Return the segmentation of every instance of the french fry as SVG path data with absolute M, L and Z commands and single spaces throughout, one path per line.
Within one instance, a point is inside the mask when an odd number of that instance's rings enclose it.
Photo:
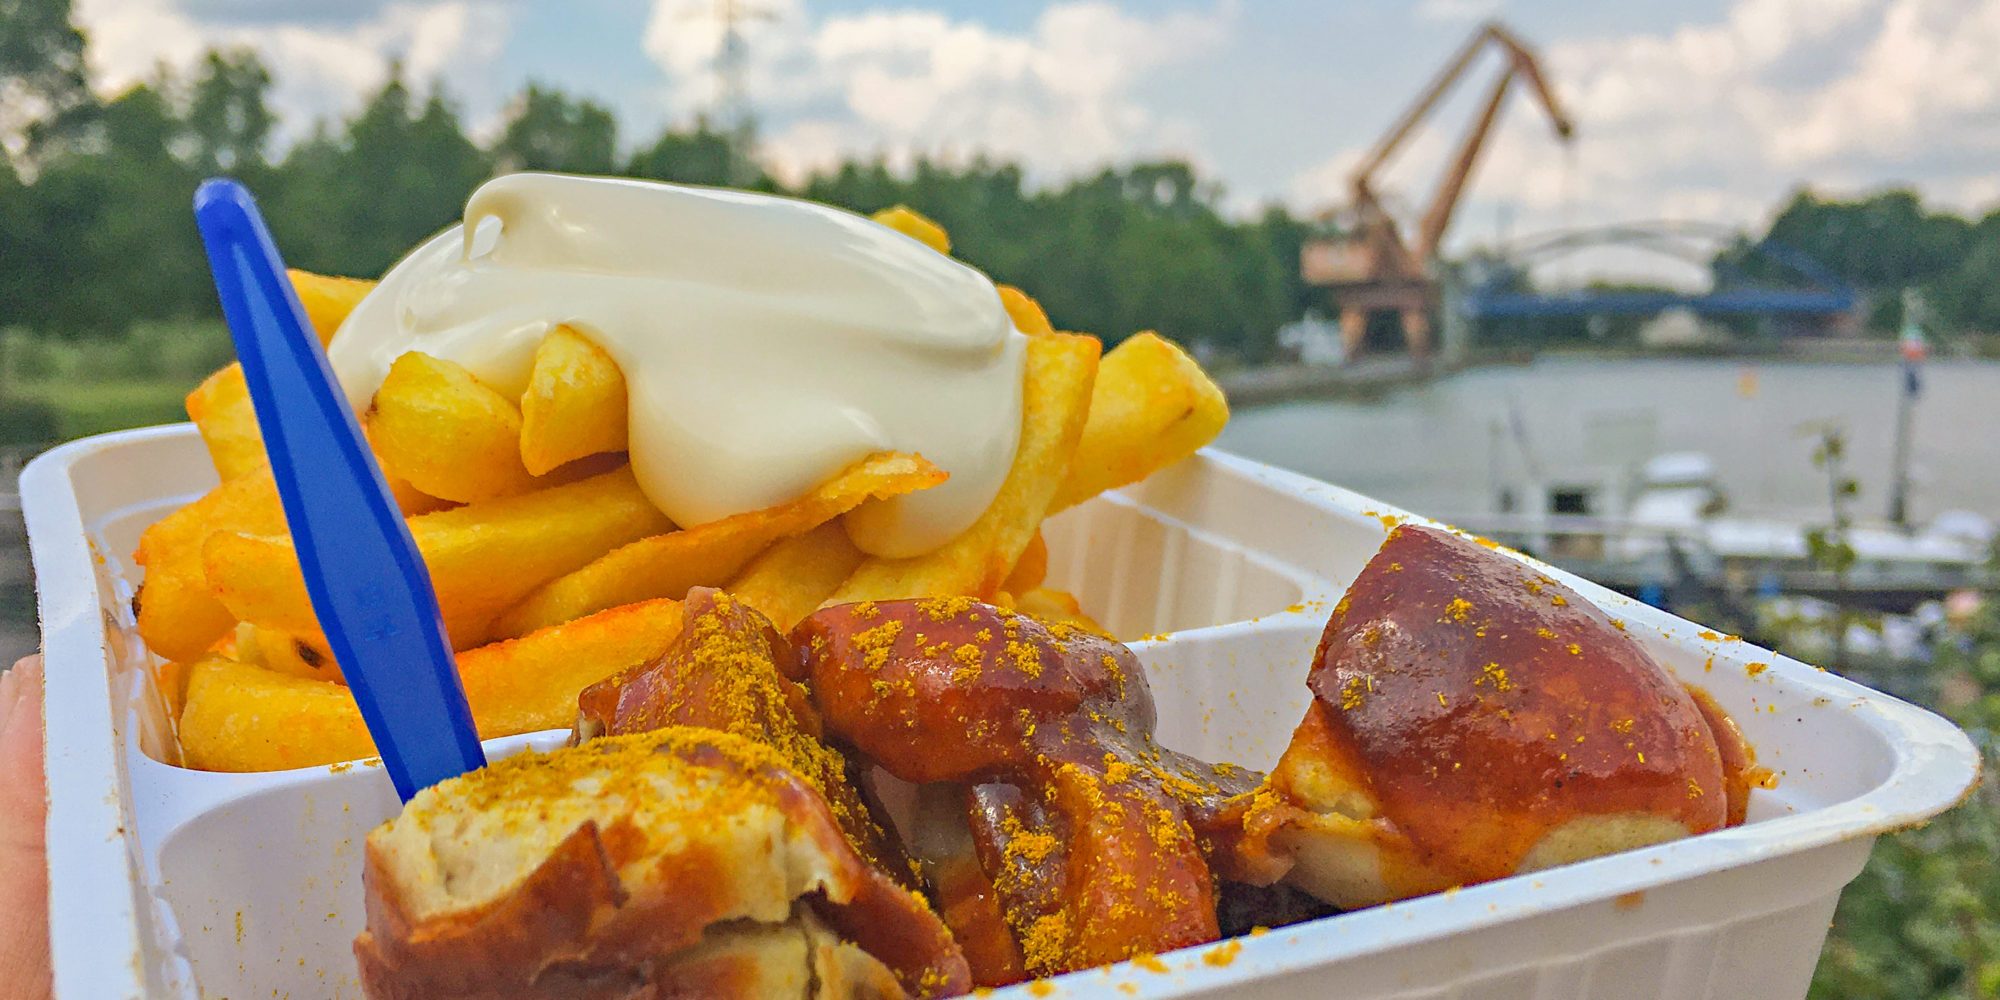
M 1094 338 L 1070 333 L 1029 337 L 1026 354 L 1022 434 L 1014 461 L 994 500 L 971 527 L 936 550 L 914 558 L 866 560 L 830 599 L 832 603 L 917 597 L 966 595 L 984 598 L 996 594 L 1039 527 L 1071 461 L 1086 418 L 1100 347 Z
M 220 478 L 225 481 L 241 478 L 267 466 L 268 459 L 240 365 L 233 363 L 211 375 L 185 399 L 185 408 L 201 435 Z M 426 513 L 447 507 L 451 503 L 420 493 L 400 477 L 385 473 L 385 478 L 400 509 L 407 515 Z
M 243 373 L 239 364 L 233 363 L 212 374 L 187 396 L 184 403 L 187 414 L 196 425 L 220 478 L 227 481 L 249 474 L 268 462 Z
M 1048 335 L 1056 332 L 1046 313 L 1037 301 L 1020 289 L 1009 285 L 997 285 L 1003 305 L 1019 332 L 1034 336 Z
M 357 759 L 375 755 L 374 746 L 349 689 L 334 682 L 289 676 L 258 666 L 212 656 L 191 664 L 179 729 L 184 759 L 190 768 L 215 771 L 274 771 Z
M 887 452 L 860 461 L 805 496 L 775 507 L 744 513 L 692 528 L 647 537 L 615 549 L 574 572 L 546 584 L 494 622 L 494 635 L 520 635 L 609 607 L 662 597 L 681 599 L 692 586 L 722 586 L 753 558 L 780 538 L 795 535 L 829 521 L 869 500 L 897 496 L 938 484 L 947 474 L 920 457 Z
M 208 376 L 185 400 L 185 409 L 199 431 L 221 478 L 227 481 L 249 473 L 267 462 L 258 426 L 241 367 L 233 363 Z M 287 272 L 322 345 L 326 345 L 356 303 L 374 287 L 374 282 L 322 276 L 293 269 Z
M 257 665 L 210 656 L 192 665 L 179 727 L 185 756 L 191 767 L 220 771 L 266 771 L 335 763 L 371 756 L 376 752 L 350 691 L 338 683 L 288 675 Z M 681 630 L 681 609 L 677 601 L 655 601 L 611 610 L 518 639 L 469 650 L 457 657 L 458 668 L 479 734 L 487 738 L 568 726 L 575 719 L 577 694 L 586 686 L 661 655 Z
M 787 633 L 840 587 L 862 560 L 864 554 L 852 543 L 841 524 L 832 520 L 808 532 L 783 539 L 761 553 L 723 588 L 770 619 L 779 630 Z
M 238 621 L 236 627 L 227 632 L 208 648 L 207 655 L 253 662 L 255 657 L 245 652 L 249 647 L 238 640 L 247 636 L 254 627 Z
M 457 506 L 454 502 L 431 496 L 416 489 L 404 479 L 388 473 L 384 470 L 384 479 L 394 501 L 406 518 L 441 511 Z
M 1172 343 L 1151 332 L 1134 335 L 1104 356 L 1091 400 L 1088 419 L 1063 484 L 1050 510 L 1061 511 L 1107 490 L 1130 484 L 1189 456 L 1216 438 L 1228 419 L 1228 405 L 1222 393 L 1193 359 Z
M 1014 610 L 1047 621 L 1069 624 L 1108 637 L 1109 633 L 1099 624 L 1084 612 L 1075 596 L 1067 592 L 1048 588 L 1035 588 L 1020 593 L 1014 600 Z
M 410 528 L 425 561 L 455 648 L 468 648 L 486 641 L 493 618 L 542 584 L 581 567 L 611 548 L 665 530 L 669 523 L 643 495 L 628 467 L 583 481 L 412 518 Z M 287 537 L 227 531 L 210 535 L 203 546 L 202 563 L 211 590 L 235 618 L 300 636 L 320 636 L 293 547 Z
M 287 274 L 314 330 L 323 345 L 329 343 L 340 326 L 357 305 L 378 283 L 370 280 L 320 275 L 297 269 L 288 269 Z
M 613 608 L 556 626 L 467 651 L 458 657 L 459 668 L 479 731 L 486 737 L 567 727 L 576 720 L 578 693 L 587 686 L 660 656 L 680 633 L 682 622 L 680 601 L 660 599 Z
M 243 626 L 249 633 L 247 645 L 239 637 L 239 649 L 246 645 L 254 650 L 254 656 L 238 656 L 245 660 L 253 660 L 268 669 L 293 676 L 344 683 L 342 671 L 322 640 L 316 637 L 302 637 L 272 629 L 247 624 Z
M 1026 548 L 1016 562 L 1001 588 L 1006 593 L 1023 594 L 1040 586 L 1046 576 L 1049 554 L 1043 534 L 1038 528 Z
M 266 534 L 284 532 L 285 523 L 270 470 L 263 468 L 223 483 L 206 495 L 156 522 L 143 533 L 134 559 L 147 570 L 136 601 L 139 634 L 153 651 L 171 660 L 191 661 L 205 654 L 211 645 L 227 633 L 237 618 L 210 592 L 205 579 L 201 550 L 206 537 L 218 531 L 239 531 Z
M 539 476 L 568 462 L 596 454 L 626 451 L 629 419 L 626 383 L 619 367 L 606 351 L 567 326 L 558 326 L 546 336 L 536 350 L 527 389 L 520 403 L 521 425 L 518 447 L 520 459 L 530 473 Z
M 929 218 L 904 205 L 898 205 L 873 213 L 871 219 L 929 246 L 941 254 L 949 254 L 951 246 L 948 234 L 944 228 Z
M 448 500 L 469 503 L 525 493 L 536 486 L 535 480 L 523 465 L 520 453 L 522 417 L 515 405 L 458 365 L 417 352 L 408 352 L 394 361 L 368 412 L 369 437 L 385 470 L 405 480 L 422 493 Z

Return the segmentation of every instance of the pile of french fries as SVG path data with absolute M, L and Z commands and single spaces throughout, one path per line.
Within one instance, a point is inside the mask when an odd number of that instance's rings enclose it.
M 850 542 L 840 518 L 858 505 L 935 486 L 947 474 L 917 454 L 871 455 L 790 503 L 679 529 L 646 500 L 625 460 L 628 397 L 618 364 L 585 336 L 559 326 L 538 346 L 526 394 L 508 399 L 456 364 L 414 352 L 396 360 L 363 419 L 365 431 L 428 566 L 478 730 L 486 738 L 569 726 L 581 688 L 661 654 L 681 629 L 680 601 L 692 586 L 722 586 L 788 629 L 824 603 L 961 594 L 1092 627 L 1073 596 L 1041 586 L 1049 555 L 1039 530 L 1044 518 L 1190 455 L 1217 435 L 1228 417 L 1223 394 L 1182 350 L 1151 332 L 1131 337 L 1103 357 L 1095 337 L 1056 331 L 1037 303 L 1018 289 L 1001 288 L 1015 325 L 1027 335 L 1022 435 L 1014 461 L 991 505 L 971 527 L 935 551 L 903 560 L 867 557 Z M 209 377 L 186 401 L 222 484 L 147 529 L 136 554 L 146 576 L 135 602 L 139 634 L 162 662 L 157 674 L 188 767 L 227 771 L 276 770 L 372 757 L 374 747 L 318 626 L 289 537 L 241 369 L 233 364 Z M 325 342 L 374 283 L 293 271 L 291 278 L 315 331 Z M 948 253 L 944 230 L 900 207 L 876 219 Z

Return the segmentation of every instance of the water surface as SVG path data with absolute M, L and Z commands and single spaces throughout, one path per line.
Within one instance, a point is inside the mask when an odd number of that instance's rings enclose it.
M 1832 420 L 1847 431 L 1849 474 L 1862 484 L 1856 514 L 1877 519 L 1886 513 L 1901 370 L 1895 363 L 1831 363 L 1759 360 L 1553 359 L 1527 365 L 1470 370 L 1370 401 L 1304 401 L 1240 409 L 1220 441 L 1227 450 L 1299 471 L 1426 514 L 1462 518 L 1496 511 L 1506 490 L 1530 508 L 1549 490 L 1572 486 L 1591 491 L 1594 513 L 1617 513 L 1640 464 L 1659 452 L 1696 451 L 1711 456 L 1734 511 L 1825 519 L 1827 479 L 1812 463 L 1813 440 L 1802 428 Z M 1926 364 L 1912 429 L 1912 516 L 1920 521 L 1946 509 L 1967 509 L 2000 518 L 2000 362 L 1940 361 Z

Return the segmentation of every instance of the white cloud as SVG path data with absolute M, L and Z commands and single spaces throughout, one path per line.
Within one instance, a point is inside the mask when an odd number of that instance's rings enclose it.
M 1559 40 L 1544 50 L 1551 80 L 1576 120 L 1578 142 L 1568 157 L 1551 141 L 1543 116 L 1517 93 L 1470 193 L 1488 209 L 1497 201 L 1516 206 L 1515 234 L 1570 225 L 1670 218 L 1753 224 L 1801 181 L 1838 191 L 1908 181 L 1948 204 L 1971 209 L 2000 192 L 2000 59 L 2000 0 L 1737 0 L 1721 19 L 1651 34 Z M 1299 174 L 1293 191 L 1331 194 L 1325 183 L 1358 157 L 1351 149 Z M 1426 156 L 1412 149 L 1411 166 L 1424 162 L 1416 189 L 1428 198 L 1428 175 L 1444 155 L 1441 142 Z M 1462 213 L 1455 241 L 1464 244 L 1476 213 Z
M 1489 18 L 1498 14 L 1501 6 L 1499 0 L 1421 0 L 1416 6 L 1416 15 L 1425 21 L 1455 22 Z
M 763 152 L 782 172 L 795 175 L 850 154 L 881 154 L 899 163 L 919 154 L 953 156 L 981 152 L 1024 159 L 1036 172 L 1066 172 L 1150 154 L 1195 155 L 1192 124 L 1147 110 L 1139 94 L 1147 75 L 1221 42 L 1235 22 L 1234 4 L 1149 18 L 1103 2 L 1069 2 L 1048 7 L 1025 32 L 1010 32 L 920 9 L 883 9 L 813 20 L 796 0 L 768 5 L 774 17 L 745 24 L 747 90 L 767 122 Z M 646 52 L 669 76 L 668 104 L 683 115 L 708 107 L 715 93 L 712 68 L 722 29 L 681 0 L 656 0 L 644 37 Z
M 402 59 L 406 78 L 420 85 L 440 79 L 455 96 L 494 93 L 488 73 L 506 38 L 512 13 L 503 6 L 463 0 L 429 3 L 388 3 L 346 24 L 328 24 L 324 18 L 308 20 L 208 21 L 195 18 L 172 0 L 78 0 L 74 16 L 89 38 L 89 58 L 94 86 L 109 94 L 152 77 L 161 66 L 181 71 L 194 64 L 208 48 L 249 46 L 261 55 L 274 77 L 273 101 L 289 139 L 308 130 L 315 119 L 343 116 L 386 80 L 391 60 Z M 487 100 L 469 108 L 475 127 L 493 116 Z
M 805 0 L 758 0 L 773 17 L 746 22 L 748 95 L 763 117 L 765 153 L 789 179 L 845 156 L 966 158 L 979 152 L 1022 161 L 1038 181 L 1155 155 L 1229 164 L 1230 206 L 1253 210 L 1263 197 L 1284 196 L 1299 210 L 1318 211 L 1343 199 L 1347 172 L 1402 100 L 1352 60 L 1324 60 L 1265 75 L 1245 72 L 1245 63 L 1312 58 L 1252 32 L 1283 32 L 1289 23 L 1234 0 L 1158 5 L 1126 0 L 1057 0 L 1024 26 L 1003 28 L 906 0 L 829 16 Z M 1514 235 L 1557 226 L 1672 216 L 1751 224 L 1801 181 L 1843 192 L 1900 180 L 1955 208 L 1987 208 L 2000 190 L 2000 0 L 1730 0 L 1720 15 L 1642 32 L 1544 37 L 1549 75 L 1579 124 L 1571 153 L 1558 151 L 1539 112 L 1517 91 L 1460 213 L 1455 243 L 1490 239 L 1503 212 Z M 508 33 L 528 9 L 516 0 L 358 0 L 332 17 L 306 0 L 77 0 L 97 83 L 108 90 L 150 77 L 159 63 L 184 68 L 211 45 L 253 45 L 272 66 L 285 141 L 306 131 L 314 118 L 348 114 L 400 55 L 414 84 L 442 79 L 476 129 L 491 128 L 523 69 L 502 59 Z M 636 42 L 663 74 L 658 93 L 621 95 L 626 123 L 688 117 L 713 103 L 712 62 L 721 33 L 705 0 L 649 0 Z M 1422 204 L 1497 63 L 1488 61 L 1432 129 L 1419 133 L 1382 184 L 1393 206 Z M 1414 34 L 1449 43 L 1465 28 L 1440 21 L 1490 13 L 1493 0 L 1419 0 Z M 1381 98 L 1380 111 L 1331 115 L 1315 103 L 1265 93 L 1274 85 L 1296 94 L 1345 89 Z M 1314 163 L 1287 134 L 1346 145 Z M 558 85 L 595 87 L 602 69 L 578 65 Z M 1187 99 L 1191 89 L 1232 95 L 1233 103 Z M 1382 38 L 1399 59 L 1410 41 Z

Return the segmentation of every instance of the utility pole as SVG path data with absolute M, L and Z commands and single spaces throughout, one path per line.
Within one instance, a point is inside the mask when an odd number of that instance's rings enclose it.
M 1919 367 L 1928 354 L 1928 348 L 1921 322 L 1922 301 L 1913 290 L 1905 290 L 1903 297 L 1904 322 L 1899 342 L 1902 382 L 1899 395 L 1892 462 L 1892 476 L 1888 517 L 1892 523 L 1907 530 L 1909 525 L 1908 511 L 1910 440 L 1915 402 L 1921 390 Z

